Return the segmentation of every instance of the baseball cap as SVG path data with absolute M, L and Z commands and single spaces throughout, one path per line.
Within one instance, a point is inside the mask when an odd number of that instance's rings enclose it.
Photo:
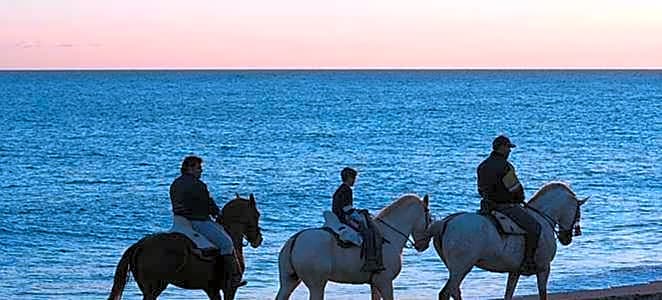
M 499 135 L 493 140 L 492 145 L 493 149 L 495 149 L 502 145 L 506 145 L 510 147 L 510 148 L 514 148 L 517 146 L 516 145 L 512 143 L 508 137 L 504 135 Z

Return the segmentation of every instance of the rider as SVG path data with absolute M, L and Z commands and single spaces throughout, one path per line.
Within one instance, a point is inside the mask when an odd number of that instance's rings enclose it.
M 358 175 L 357 171 L 346 166 L 341 172 L 341 176 L 342 182 L 333 195 L 332 211 L 342 223 L 350 225 L 353 223 L 350 216 L 353 211 L 353 192 L 352 188 Z
M 222 259 L 218 260 L 217 268 L 223 272 L 223 266 L 228 267 L 231 271 L 228 285 L 235 288 L 247 284 L 241 278 L 242 275 L 234 253 L 234 247 L 231 239 L 222 227 L 212 220 L 210 216 L 218 217 L 220 210 L 210 195 L 206 184 L 200 180 L 203 162 L 201 158 L 196 156 L 187 156 L 183 161 L 181 165 L 181 175 L 173 181 L 170 187 L 170 196 L 174 215 L 182 216 L 191 221 L 193 229 L 202 235 L 219 248 Z
M 524 203 L 524 190 L 515 173 L 515 169 L 513 165 L 507 161 L 512 148 L 517 147 L 504 135 L 500 135 L 493 140 L 492 147 L 493 150 L 489 157 L 482 162 L 477 169 L 477 177 L 478 191 L 482 198 L 481 203 L 481 214 L 494 210 L 504 213 L 527 232 L 525 236 L 525 257 L 521 267 L 521 274 L 534 274 L 536 269 L 535 258 L 535 252 L 537 247 L 540 230 L 540 224 L 531 216 L 526 212 L 522 206 Z
M 379 272 L 384 270 L 382 255 L 382 237 L 381 233 L 371 221 L 369 215 L 366 210 L 358 210 L 353 208 L 353 192 L 352 188 L 359 173 L 354 169 L 345 166 L 341 172 L 341 176 L 342 182 L 333 195 L 332 210 L 341 222 L 357 229 L 363 238 L 364 242 L 370 245 L 366 251 L 366 258 L 361 270 L 367 272 Z

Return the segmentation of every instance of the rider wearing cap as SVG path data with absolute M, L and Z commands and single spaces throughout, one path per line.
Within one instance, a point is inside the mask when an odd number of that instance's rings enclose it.
M 525 251 L 524 260 L 521 267 L 521 273 L 526 275 L 535 273 L 536 268 L 535 259 L 535 252 L 537 247 L 540 230 L 540 224 L 524 210 L 523 206 L 525 197 L 523 188 L 516 175 L 514 166 L 507 160 L 512 148 L 517 147 L 504 135 L 500 135 L 493 140 L 492 147 L 493 150 L 488 158 L 481 162 L 477 169 L 477 179 L 478 191 L 482 198 L 481 203 L 481 212 L 484 213 L 494 210 L 504 213 L 527 232 L 525 236 Z

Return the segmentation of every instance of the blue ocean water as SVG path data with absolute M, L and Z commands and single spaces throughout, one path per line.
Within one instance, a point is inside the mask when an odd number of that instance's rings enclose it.
M 518 146 L 510 156 L 529 196 L 548 180 L 567 180 L 580 196 L 593 196 L 583 210 L 583 235 L 559 250 L 553 264 L 549 287 L 551 292 L 598 288 L 662 280 L 662 163 L 662 71 L 111 71 L 57 72 L 0 72 L 0 167 L 2 199 L 0 215 L 0 299 L 104 299 L 109 293 L 115 266 L 124 250 L 144 235 L 169 229 L 171 219 L 168 186 L 178 174 L 181 158 L 192 153 L 205 158 L 205 180 L 218 203 L 223 204 L 236 193 L 255 193 L 262 216 L 264 246 L 246 250 L 249 285 L 239 291 L 238 299 L 271 299 L 278 289 L 277 253 L 284 242 L 297 231 L 322 224 L 321 211 L 330 207 L 330 197 L 339 182 L 339 169 L 351 165 L 361 172 L 355 188 L 355 205 L 376 212 L 403 193 L 430 194 L 433 213 L 440 218 L 456 211 L 471 211 L 478 207 L 474 168 L 489 152 L 492 137 L 507 132 Z M 394 283 L 398 299 L 434 299 L 448 275 L 432 247 L 422 254 L 405 248 L 403 271 Z M 474 269 L 463 282 L 463 296 L 470 298 L 502 297 L 507 276 Z M 329 284 L 327 299 L 368 298 L 369 286 Z M 162 294 L 164 299 L 207 299 L 202 291 L 188 291 L 171 286 Z M 516 294 L 536 294 L 535 277 L 521 279 Z M 141 299 L 136 284 L 130 280 L 125 291 L 124 299 Z M 301 285 L 292 298 L 307 299 L 307 290 Z

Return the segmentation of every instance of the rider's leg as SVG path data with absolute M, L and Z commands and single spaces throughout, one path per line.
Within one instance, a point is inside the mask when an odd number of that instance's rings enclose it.
M 525 240 L 525 248 L 523 270 L 523 274 L 527 275 L 535 271 L 536 264 L 535 263 L 535 254 L 538 243 L 539 236 L 541 228 L 539 223 L 520 206 L 516 206 L 506 209 L 504 212 L 516 223 L 526 231 Z
M 367 214 L 363 214 L 357 210 L 354 210 L 350 216 L 351 220 L 359 224 L 359 231 L 363 239 L 363 242 L 367 247 L 364 259 L 364 263 L 361 270 L 365 272 L 380 272 L 384 270 L 382 254 L 382 239 L 381 235 L 377 230 L 373 223 L 369 220 L 369 216 Z
M 201 234 L 217 247 L 218 247 L 221 255 L 229 255 L 233 254 L 234 250 L 233 244 L 231 239 L 223 229 L 211 220 L 207 221 L 200 221 L 192 220 L 191 222 L 194 230 Z
M 193 229 L 200 233 L 216 246 L 218 247 L 221 255 L 219 262 L 222 262 L 223 268 L 225 270 L 229 270 L 228 274 L 230 279 L 230 285 L 237 287 L 245 285 L 247 283 L 241 280 L 242 274 L 238 263 L 234 253 L 234 247 L 231 239 L 222 227 L 211 221 L 196 221 L 191 221 Z

